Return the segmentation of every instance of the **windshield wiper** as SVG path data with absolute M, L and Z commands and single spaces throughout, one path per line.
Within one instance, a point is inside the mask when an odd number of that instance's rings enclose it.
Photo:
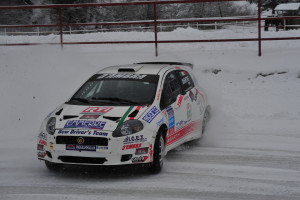
M 87 104 L 91 104 L 90 103 L 87 99 L 79 98 L 72 98 L 72 100 L 71 98 L 69 102 L 74 100 L 77 101 Z
M 138 104 L 140 103 L 131 100 L 119 98 L 91 98 L 94 100 L 102 100 L 115 101 L 123 103 Z

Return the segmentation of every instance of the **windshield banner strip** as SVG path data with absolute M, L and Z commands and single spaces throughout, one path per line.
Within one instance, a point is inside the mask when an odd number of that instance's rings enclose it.
M 118 126 L 116 127 L 118 127 L 123 124 L 124 121 L 134 107 L 135 106 L 130 106 L 129 108 L 125 113 L 118 124 Z

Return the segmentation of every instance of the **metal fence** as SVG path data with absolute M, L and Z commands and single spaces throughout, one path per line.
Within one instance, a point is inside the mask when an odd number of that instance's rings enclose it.
M 197 3 L 219 2 L 240 1 L 245 1 L 243 0 L 179 0 L 177 1 L 155 1 L 139 2 L 121 3 L 73 4 L 47 5 L 23 6 L 1 6 L 0 10 L 13 10 L 36 9 L 57 9 L 58 15 L 58 24 L 43 24 L 21 25 L 0 25 L 0 29 L 4 29 L 4 34 L 9 34 L 8 29 L 15 30 L 19 28 L 27 28 L 35 29 L 35 31 L 28 31 L 32 34 L 40 34 L 47 31 L 40 31 L 43 30 L 47 30 L 50 32 L 58 33 L 60 36 L 60 43 L 47 43 L 50 44 L 60 44 L 63 48 L 63 45 L 86 44 L 135 44 L 148 43 L 155 45 L 155 55 L 158 56 L 158 44 L 169 43 L 183 43 L 206 42 L 231 42 L 254 41 L 258 42 L 258 55 L 261 56 L 261 41 L 282 40 L 299 40 L 300 37 L 261 38 L 261 22 L 264 20 L 277 20 L 300 19 L 300 16 L 292 17 L 275 17 L 261 18 L 261 0 L 258 0 L 258 12 L 256 17 L 239 18 L 237 17 L 228 18 L 184 19 L 168 20 L 162 19 L 158 19 L 157 14 L 157 6 L 162 5 Z M 187 26 L 193 24 L 204 26 L 206 25 L 216 28 L 221 24 L 232 23 L 238 23 L 240 22 L 245 23 L 257 23 L 257 27 L 258 33 L 257 37 L 253 38 L 218 39 L 202 40 L 158 40 L 158 32 L 162 30 L 162 28 L 177 24 L 177 26 Z M 140 5 L 152 5 L 154 16 L 153 20 L 137 21 L 108 22 L 90 23 L 79 23 L 71 24 L 63 23 L 62 17 L 63 15 L 63 9 L 70 8 L 101 7 L 124 6 L 137 6 Z M 110 27 L 131 26 L 136 28 L 146 26 L 148 30 L 153 30 L 153 39 L 145 41 L 103 41 L 81 42 L 64 42 L 64 34 L 69 34 L 75 30 L 81 33 L 88 32 L 88 30 L 76 30 L 76 27 L 82 27 L 85 26 L 94 26 L 101 27 L 100 31 L 104 31 L 106 27 Z M 34 45 L 44 44 L 46 43 L 9 43 L 1 44 L 0 42 L 0 46 Z

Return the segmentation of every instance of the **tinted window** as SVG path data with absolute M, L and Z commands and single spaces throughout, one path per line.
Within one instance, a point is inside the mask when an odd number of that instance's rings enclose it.
M 181 80 L 182 86 L 185 93 L 190 90 L 194 87 L 194 84 L 192 79 L 188 72 L 186 71 L 181 70 L 180 72 L 179 70 L 179 75 Z

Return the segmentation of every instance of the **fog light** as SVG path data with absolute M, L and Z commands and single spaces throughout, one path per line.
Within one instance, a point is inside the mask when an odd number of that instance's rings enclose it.
M 122 155 L 121 160 L 121 162 L 124 162 L 130 160 L 132 158 L 132 154 L 124 154 L 126 155 Z

